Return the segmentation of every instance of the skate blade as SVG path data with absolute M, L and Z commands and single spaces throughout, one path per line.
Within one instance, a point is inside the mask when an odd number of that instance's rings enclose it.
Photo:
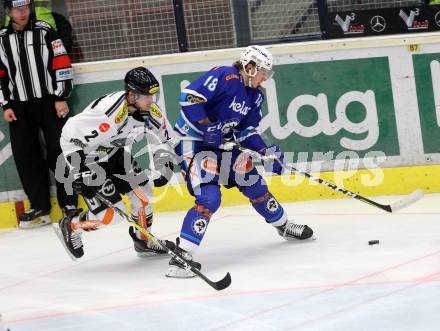
M 69 250 L 66 245 L 64 241 L 64 237 L 58 223 L 53 223 L 52 226 L 53 229 L 65 250 L 66 250 L 67 253 L 73 261 L 76 261 L 77 259 Z
M 171 278 L 192 278 L 196 276 L 192 271 L 180 268 L 176 266 L 169 266 L 169 268 L 165 276 Z
M 42 216 L 38 218 L 36 218 L 30 221 L 20 222 L 19 224 L 19 228 L 22 229 L 31 229 L 40 227 L 45 226 L 51 224 L 51 221 L 49 216 L 48 215 L 46 216 Z
M 290 238 L 283 237 L 283 239 L 289 242 L 294 243 L 298 243 L 298 244 L 302 243 L 306 243 L 311 241 L 315 241 L 317 239 L 316 236 L 313 235 L 309 238 L 305 239 L 301 240 L 302 239 L 297 239 L 289 237 Z
M 158 253 L 156 252 L 137 252 L 137 256 L 141 258 L 145 258 L 164 257 L 164 256 L 166 257 L 170 256 L 165 252 Z

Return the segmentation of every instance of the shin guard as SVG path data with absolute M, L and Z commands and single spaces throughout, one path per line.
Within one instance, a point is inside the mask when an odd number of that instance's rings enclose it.
M 252 205 L 259 214 L 265 218 L 266 222 L 272 225 L 276 226 L 285 224 L 287 220 L 284 210 L 275 198 L 270 192 L 266 192 L 264 195 L 258 198 L 250 200 Z
M 207 208 L 201 205 L 197 205 L 189 210 L 184 219 L 180 236 L 182 238 L 181 243 L 182 248 L 187 251 L 192 252 L 199 246 L 202 240 L 207 228 L 210 219 L 213 213 Z

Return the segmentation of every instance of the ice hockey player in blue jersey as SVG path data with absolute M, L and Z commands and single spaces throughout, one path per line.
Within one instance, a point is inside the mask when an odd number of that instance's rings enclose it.
M 248 155 L 236 149 L 226 151 L 222 149 L 224 141 L 231 140 L 238 143 L 242 146 L 264 155 L 275 155 L 282 161 L 284 157 L 278 146 L 266 144 L 257 130 L 260 121 L 262 117 L 261 108 L 264 98 L 261 84 L 272 76 L 273 56 L 264 46 L 249 46 L 240 54 L 240 59 L 231 66 L 216 67 L 206 73 L 182 90 L 180 97 L 181 111 L 174 129 L 183 137 L 176 150 L 182 161 L 181 165 L 189 191 L 195 198 L 195 206 L 188 211 L 183 221 L 178 245 L 190 258 L 201 243 L 211 217 L 219 208 L 221 200 L 220 184 L 228 188 L 237 187 L 249 200 L 257 212 L 287 240 L 304 240 L 312 238 L 313 230 L 306 225 L 296 224 L 290 220 L 277 200 L 269 191 L 263 177 L 258 173 Z M 191 277 L 195 275 L 190 271 L 183 269 L 177 261 L 171 259 L 167 276 L 172 277 Z M 282 168 L 278 162 L 268 162 L 265 166 L 271 166 L 271 171 L 276 174 L 281 174 Z

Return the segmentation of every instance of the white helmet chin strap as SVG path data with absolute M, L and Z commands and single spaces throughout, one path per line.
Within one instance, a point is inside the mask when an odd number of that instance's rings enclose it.
M 248 87 L 252 87 L 252 78 L 254 77 L 248 76 Z
M 248 87 L 252 87 L 252 80 L 256 75 L 258 71 L 254 65 L 254 68 L 255 70 L 253 74 L 252 73 L 252 69 L 248 71 L 244 67 L 244 71 L 247 77 L 248 84 L 247 85 Z

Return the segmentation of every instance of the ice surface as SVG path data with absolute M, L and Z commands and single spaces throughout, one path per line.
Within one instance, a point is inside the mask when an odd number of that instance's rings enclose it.
M 285 210 L 299 223 L 305 223 L 313 228 L 318 240 L 300 244 L 283 241 L 271 226 L 266 224 L 250 206 L 222 208 L 214 216 L 201 247 L 195 257 L 208 277 L 217 280 L 230 271 L 233 283 L 227 290 L 217 292 L 199 279 L 171 279 L 164 277 L 169 257 L 138 258 L 133 250 L 126 223 L 122 223 L 84 235 L 85 257 L 72 262 L 61 245 L 51 227 L 29 230 L 0 231 L 0 310 L 4 322 L 12 331 L 91 330 L 107 331 L 148 330 L 321 330 L 329 331 L 354 330 L 412 330 L 440 330 L 440 194 L 430 194 L 415 204 L 395 214 L 389 214 L 352 199 L 319 201 L 285 204 Z M 178 234 L 184 212 L 155 214 L 154 232 L 159 238 L 174 239 Z M 388 203 L 395 201 L 398 197 L 374 198 L 377 202 Z M 371 239 L 381 240 L 379 245 L 367 245 Z

